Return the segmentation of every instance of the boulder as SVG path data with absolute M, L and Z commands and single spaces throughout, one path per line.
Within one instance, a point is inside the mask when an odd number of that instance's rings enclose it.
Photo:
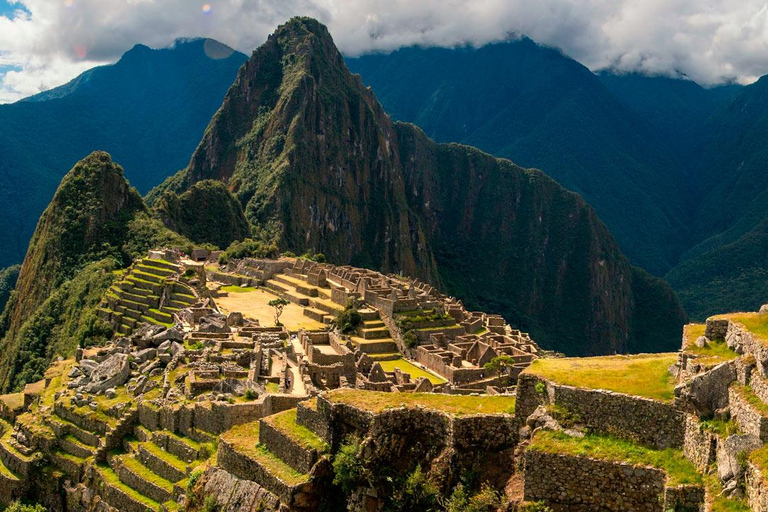
M 228 326 L 233 327 L 242 326 L 244 322 L 242 313 L 238 312 L 231 312 L 227 317 L 226 322 Z
M 744 473 L 744 468 L 740 462 L 740 458 L 752 451 L 761 447 L 762 444 L 758 436 L 748 434 L 730 435 L 722 442 L 718 442 L 717 451 L 717 457 L 718 475 L 721 481 L 726 482 L 732 479 L 740 479 Z
M 155 346 L 158 346 L 164 342 L 169 341 L 182 342 L 184 337 L 184 332 L 180 329 L 176 327 L 173 327 L 158 333 L 151 337 L 152 344 Z
M 109 388 L 117 387 L 125 383 L 131 373 L 129 355 L 118 353 L 112 355 L 94 369 L 91 374 L 91 382 L 85 386 L 85 391 L 91 393 L 99 393 Z
M 759 312 L 760 315 L 768 314 L 768 304 L 764 304 L 760 307 Z
M 198 322 L 198 332 L 221 333 L 230 333 L 230 328 L 227 324 L 227 318 L 223 315 L 215 312 L 200 318 Z
M 104 394 L 107 399 L 111 399 L 115 398 L 117 394 L 115 388 L 109 388 L 104 391 Z
M 701 336 L 696 339 L 694 343 L 696 347 L 701 348 L 707 347 L 709 345 L 709 341 L 705 336 Z
M 147 361 L 155 358 L 157 354 L 157 350 L 153 348 L 147 348 L 134 353 L 133 354 L 134 361 L 138 364 L 141 364 Z
M 100 364 L 95 361 L 91 359 L 84 359 L 79 362 L 79 367 L 83 374 L 87 376 L 91 376 L 92 371 Z

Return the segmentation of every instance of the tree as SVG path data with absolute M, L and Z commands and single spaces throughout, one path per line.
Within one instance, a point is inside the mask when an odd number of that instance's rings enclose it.
M 510 380 L 510 370 L 514 367 L 515 363 L 514 357 L 507 355 L 501 355 L 494 358 L 483 366 L 484 370 L 491 372 L 499 372 L 501 379 L 503 385 L 508 385 Z
M 289 304 L 289 301 L 281 297 L 276 299 L 275 299 L 268 302 L 268 305 L 275 308 L 275 323 L 277 327 L 282 325 L 279 320 L 285 306 Z

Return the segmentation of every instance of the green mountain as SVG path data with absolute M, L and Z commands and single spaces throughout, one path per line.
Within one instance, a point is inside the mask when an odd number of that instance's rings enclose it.
M 111 329 L 95 315 L 95 309 L 114 276 L 112 271 L 126 265 L 152 247 L 167 245 L 189 246 L 191 242 L 167 230 L 160 221 L 151 216 L 137 190 L 129 185 L 120 166 L 106 152 L 94 152 L 74 166 L 63 179 L 51 202 L 41 217 L 20 270 L 17 284 L 0 319 L 0 390 L 16 388 L 41 377 L 55 355 L 72 354 L 77 346 L 111 336 Z
M 99 67 L 88 71 L 66 85 L 13 104 L 0 106 L 0 225 L 5 227 L 0 234 L 0 268 L 22 261 L 36 222 L 53 195 L 65 169 L 69 169 L 83 156 L 97 149 L 107 150 L 126 165 L 132 183 L 143 193 L 173 172 L 185 166 L 205 128 L 246 57 L 215 41 L 199 39 L 178 41 L 172 48 L 154 50 L 138 44 L 113 65 Z
M 194 184 L 190 189 L 180 195 L 170 192 L 162 196 L 155 206 L 156 212 L 167 228 L 179 233 L 197 243 L 209 243 L 223 249 L 227 248 L 232 242 L 242 240 L 251 236 L 250 227 L 240 204 L 221 181 L 204 180 Z
M 565 187 L 582 195 L 601 217 L 634 263 L 658 275 L 666 273 L 685 249 L 691 208 L 688 202 L 679 162 L 666 150 L 667 140 L 654 130 L 654 125 L 617 98 L 599 77 L 582 65 L 554 49 L 543 47 L 525 38 L 518 40 L 472 48 L 405 48 L 389 54 L 368 55 L 347 61 L 351 71 L 361 75 L 365 83 L 371 85 L 385 108 L 395 119 L 415 123 L 437 141 L 466 143 L 522 165 L 540 168 Z
M 10 295 L 16 284 L 20 268 L 20 265 L 15 265 L 0 270 L 0 311 L 3 310 L 10 296 Z
M 242 68 L 187 167 L 149 195 L 155 203 L 166 192 L 183 193 L 202 180 L 219 179 L 227 184 L 259 236 L 274 241 L 284 250 L 322 252 L 331 261 L 417 275 L 465 298 L 469 306 L 500 312 L 546 347 L 574 354 L 673 349 L 686 316 L 672 291 L 661 281 L 633 268 L 595 212 L 577 195 L 566 190 L 538 170 L 525 169 L 467 146 L 435 143 L 413 125 L 392 121 L 360 78 L 351 74 L 325 27 L 312 19 L 296 18 L 279 28 Z M 652 316 L 655 329 L 646 328 Z

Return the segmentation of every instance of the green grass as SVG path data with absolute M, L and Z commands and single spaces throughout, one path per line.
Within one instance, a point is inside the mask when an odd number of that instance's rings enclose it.
M 232 285 L 222 286 L 221 290 L 226 292 L 241 293 L 251 292 L 256 290 L 258 288 L 247 286 L 249 287 L 244 287 Z
M 379 361 L 379 363 L 385 372 L 394 372 L 395 367 L 399 368 L 402 372 L 410 374 L 412 380 L 414 381 L 421 377 L 425 377 L 433 384 L 442 384 L 447 381 L 441 377 L 426 371 L 401 358 L 401 359 L 386 361 Z
M 754 451 L 749 454 L 749 461 L 751 462 L 760 470 L 764 483 L 768 483 L 768 443 L 759 449 Z
M 328 392 L 325 396 L 331 403 L 343 403 L 373 412 L 379 412 L 389 409 L 403 406 L 408 407 L 420 406 L 430 409 L 456 415 L 485 414 L 499 413 L 514 415 L 515 397 L 507 396 L 470 396 L 424 393 L 395 393 L 355 390 L 347 388 L 343 388 Z
M 746 313 L 736 313 L 724 315 L 720 315 L 712 318 L 724 318 L 743 325 L 746 329 L 758 338 L 764 345 L 768 346 L 768 315 L 761 315 L 756 312 L 750 312 Z
M 158 458 L 161 459 L 174 467 L 182 473 L 186 472 L 187 465 L 186 461 L 183 460 L 159 447 L 151 442 L 142 443 L 142 447 Z
M 275 382 L 266 382 L 265 387 L 266 391 L 269 393 L 279 393 L 279 384 Z
M 238 452 L 252 458 L 262 465 L 271 473 L 276 476 L 289 485 L 297 485 L 306 481 L 308 476 L 293 469 L 263 446 L 259 444 L 259 421 L 237 425 L 221 435 L 221 440 L 234 446 Z
M 737 423 L 732 420 L 711 419 L 711 420 L 702 421 L 701 426 L 706 430 L 716 434 L 722 437 L 727 437 L 739 433 L 739 428 Z
M 128 455 L 118 456 L 122 464 L 129 470 L 142 478 L 167 491 L 173 494 L 173 483 L 154 473 L 134 458 Z
M 711 498 L 709 512 L 750 512 L 749 506 L 745 499 L 741 499 L 729 498 L 725 496 L 720 496 L 722 490 L 722 486 L 720 481 L 716 475 L 708 475 L 704 477 L 708 497 Z
M 707 365 L 713 365 L 732 360 L 738 357 L 736 353 L 728 347 L 724 340 L 711 340 L 707 346 L 702 348 L 696 346 L 694 342 L 700 337 L 704 335 L 705 329 L 705 324 L 688 324 L 684 326 L 683 341 L 683 352 L 697 355 L 697 362 Z
M 269 423 L 290 437 L 300 445 L 305 448 L 318 450 L 320 453 L 327 451 L 329 447 L 327 443 L 320 438 L 313 432 L 304 426 L 296 423 L 296 417 L 297 413 L 296 409 L 290 409 L 281 413 L 265 418 L 265 422 Z
M 627 356 L 608 356 L 577 358 L 547 358 L 535 360 L 525 372 L 561 384 L 582 388 L 607 390 L 669 402 L 673 400 L 675 381 L 667 369 L 677 361 L 677 353 L 663 353 L 661 354 L 646 354 Z
M 744 386 L 735 382 L 731 387 L 736 393 L 756 410 L 763 416 L 768 416 L 768 405 L 766 404 L 752 391 L 750 386 Z
M 586 457 L 615 462 L 624 462 L 636 465 L 650 466 L 666 471 L 668 477 L 666 485 L 703 484 L 702 475 L 698 473 L 692 463 L 683 455 L 682 451 L 672 449 L 656 450 L 613 437 L 588 435 L 581 438 L 569 436 L 563 432 L 547 431 L 541 431 L 536 434 L 528 449 L 547 453 L 572 455 Z
M 130 487 L 122 483 L 116 473 L 106 465 L 100 464 L 95 468 L 102 480 L 103 480 L 108 484 L 119 489 L 126 494 L 135 500 L 155 510 L 159 510 L 160 504 L 138 492 Z

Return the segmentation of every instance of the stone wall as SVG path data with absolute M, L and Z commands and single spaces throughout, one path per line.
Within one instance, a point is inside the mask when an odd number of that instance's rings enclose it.
M 522 422 L 541 404 L 551 404 L 563 407 L 580 418 L 580 422 L 596 433 L 618 436 L 661 449 L 669 447 L 682 448 L 684 443 L 685 429 L 685 414 L 671 404 L 649 399 L 609 391 L 585 389 L 555 384 L 533 375 L 522 374 L 519 382 L 515 416 Z
M 308 474 L 312 467 L 318 459 L 318 454 L 316 450 L 302 447 L 295 440 L 288 437 L 278 429 L 272 426 L 269 421 L 261 420 L 259 430 L 259 443 L 268 447 L 270 451 L 290 466 L 302 473 Z
M 582 512 L 597 510 L 622 512 L 630 510 L 641 512 L 663 512 L 666 475 L 662 470 L 560 454 L 551 454 L 529 449 L 525 454 L 525 470 L 524 499 L 528 501 L 544 501 L 555 511 Z
M 740 430 L 746 434 L 756 435 L 762 441 L 768 440 L 768 419 L 764 416 L 751 404 L 747 400 L 743 394 L 751 392 L 746 388 L 739 385 L 735 385 L 729 388 L 730 411 L 732 419 L 739 425 Z
M 717 436 L 710 432 L 703 429 L 695 416 L 691 415 L 687 415 L 685 421 L 685 435 L 683 449 L 684 454 L 696 467 L 700 471 L 705 472 L 709 464 L 715 462 L 717 450 Z
M 297 415 L 296 420 L 297 424 L 305 426 L 321 438 L 330 443 L 331 439 L 330 427 L 324 415 L 315 408 L 312 407 L 305 402 L 300 402 L 297 406 Z
M 752 463 L 749 462 L 745 476 L 745 486 L 750 510 L 757 512 L 768 512 L 768 486 L 761 471 Z
M 706 324 L 704 336 L 710 339 L 715 340 L 724 340 L 729 326 L 730 321 L 723 319 L 707 319 Z
M 280 506 L 277 497 L 260 486 L 255 482 L 241 479 L 219 468 L 211 467 L 206 470 L 202 478 L 204 495 L 211 495 L 215 497 L 218 512 L 236 512 L 249 511 L 276 512 Z

